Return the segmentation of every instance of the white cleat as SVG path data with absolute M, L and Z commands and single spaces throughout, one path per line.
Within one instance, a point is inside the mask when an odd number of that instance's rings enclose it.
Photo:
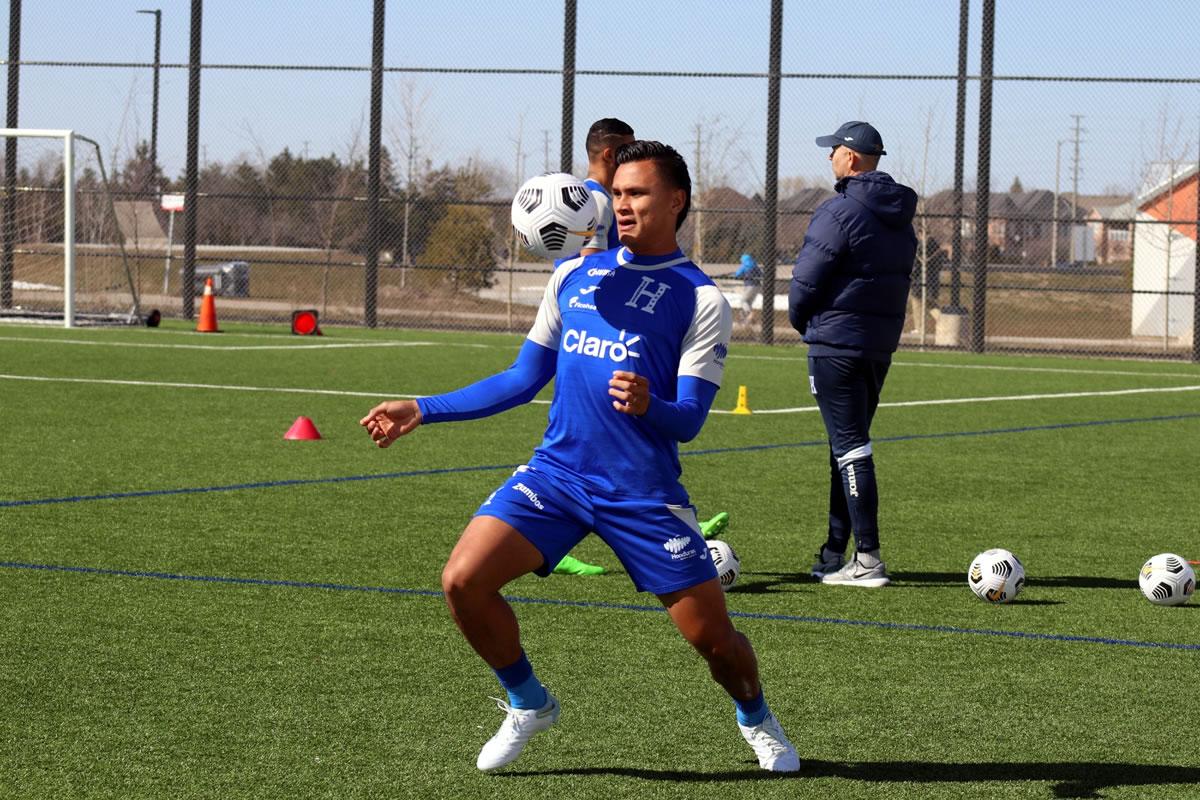
M 477 769 L 488 771 L 500 768 L 516 760 L 529 740 L 533 735 L 554 725 L 560 715 L 560 705 L 556 698 L 547 691 L 547 704 L 540 709 L 528 710 L 516 709 L 495 697 L 498 707 L 506 713 L 506 717 L 497 733 L 483 746 L 477 759 Z
M 865 567 L 856 556 L 840 569 L 834 572 L 826 573 L 821 580 L 822 584 L 829 585 L 836 585 L 855 586 L 867 588 L 877 588 L 889 585 L 890 581 L 886 571 L 886 564 L 881 561 L 874 567 Z
M 744 726 L 739 723 L 739 729 L 756 754 L 760 767 L 771 772 L 794 772 L 800 769 L 801 763 L 797 751 L 786 736 L 779 722 L 773 713 L 769 712 L 762 722 L 756 726 Z

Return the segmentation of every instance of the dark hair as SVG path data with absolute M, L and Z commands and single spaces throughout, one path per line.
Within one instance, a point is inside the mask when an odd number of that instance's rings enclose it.
M 635 135 L 631 126 L 618 118 L 604 118 L 592 123 L 586 138 L 586 148 L 589 158 L 596 156 L 603 150 L 614 145 L 617 140 Z
M 692 188 L 690 176 L 686 162 L 674 148 L 660 142 L 651 140 L 637 140 L 619 147 L 616 153 L 616 165 L 639 161 L 653 161 L 661 176 L 665 178 L 670 185 L 685 192 L 685 200 L 683 208 L 676 221 L 676 231 L 682 226 L 690 210 Z

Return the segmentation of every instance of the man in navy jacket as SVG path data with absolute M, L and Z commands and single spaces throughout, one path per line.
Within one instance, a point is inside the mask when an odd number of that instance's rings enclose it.
M 829 537 L 818 553 L 811 573 L 826 583 L 878 588 L 890 582 L 879 554 L 878 495 L 869 429 L 890 363 L 901 334 L 916 247 L 912 223 L 917 201 L 916 193 L 877 169 L 880 156 L 886 155 L 879 132 L 866 122 L 846 122 L 834 134 L 816 138 L 817 146 L 829 147 L 837 194 L 815 210 L 792 275 L 789 296 L 789 319 L 808 345 L 810 388 L 820 409 L 830 442 Z M 846 563 L 845 554 L 852 532 L 856 541 L 856 556 Z

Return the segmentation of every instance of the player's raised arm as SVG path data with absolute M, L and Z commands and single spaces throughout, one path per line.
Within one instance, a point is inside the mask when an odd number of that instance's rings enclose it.
M 380 447 L 386 447 L 397 438 L 410 432 L 421 424 L 476 419 L 497 414 L 530 401 L 554 376 L 557 363 L 557 348 L 562 325 L 557 293 L 563 278 L 572 269 L 575 262 L 569 262 L 556 270 L 548 281 L 538 315 L 514 363 L 507 369 L 456 391 L 412 400 L 396 400 L 378 405 L 360 422 Z

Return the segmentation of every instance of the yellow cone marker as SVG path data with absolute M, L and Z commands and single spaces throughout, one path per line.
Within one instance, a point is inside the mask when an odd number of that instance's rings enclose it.
M 735 408 L 732 412 L 733 414 L 746 415 L 753 414 L 748 404 L 748 393 L 746 385 L 739 385 L 737 404 Z

